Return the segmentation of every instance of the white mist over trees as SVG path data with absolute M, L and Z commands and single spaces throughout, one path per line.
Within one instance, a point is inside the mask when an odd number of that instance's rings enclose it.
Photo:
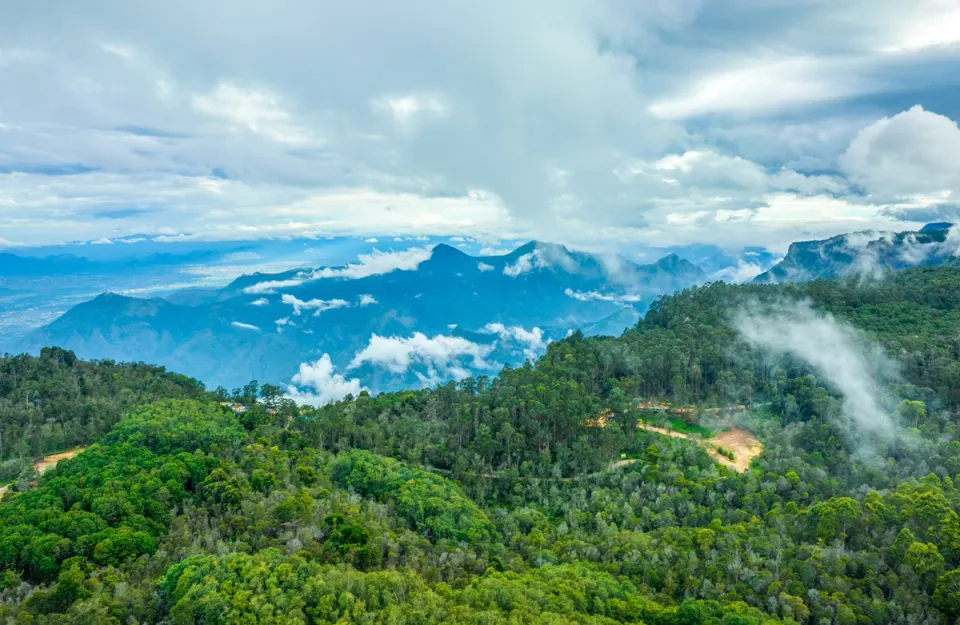
M 756 304 L 749 306 L 737 316 L 735 324 L 740 335 L 751 345 L 777 355 L 788 355 L 803 361 L 815 369 L 844 395 L 844 413 L 855 426 L 887 438 L 895 434 L 896 427 L 890 415 L 892 402 L 883 387 L 884 382 L 896 378 L 896 365 L 875 345 L 855 329 L 837 320 L 830 314 L 815 312 L 809 302 L 780 302 L 772 306 L 762 307 Z

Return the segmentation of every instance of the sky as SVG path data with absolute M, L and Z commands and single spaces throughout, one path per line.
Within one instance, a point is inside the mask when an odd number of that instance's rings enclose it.
M 385 1 L 247 0 L 54 0 L 42 3 L 0 3 L 0 245 L 40 244 L 158 233 L 173 239 L 223 240 L 309 235 L 470 235 L 494 246 L 500 239 L 543 239 L 593 249 L 703 242 L 727 246 L 762 245 L 781 250 L 791 241 L 865 229 L 908 230 L 930 221 L 956 219 L 960 195 L 960 0 L 489 0 L 478 4 L 431 0 Z

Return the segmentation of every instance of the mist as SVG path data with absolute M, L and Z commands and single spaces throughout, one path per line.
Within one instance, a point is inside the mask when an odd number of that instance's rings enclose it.
M 898 367 L 883 351 L 881 347 L 850 326 L 829 315 L 815 311 L 808 302 L 781 302 L 773 305 L 750 305 L 735 318 L 735 326 L 739 333 L 750 345 L 777 356 L 788 355 L 804 362 L 815 370 L 844 396 L 843 411 L 853 426 L 862 432 L 869 432 L 884 438 L 892 438 L 898 429 L 891 416 L 894 400 L 884 389 L 886 383 L 899 378 Z

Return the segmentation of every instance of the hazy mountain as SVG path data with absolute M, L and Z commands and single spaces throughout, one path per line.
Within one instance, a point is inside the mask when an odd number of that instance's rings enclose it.
M 637 265 L 622 257 L 585 254 L 556 245 L 532 242 L 502 256 L 470 256 L 448 245 L 362 255 L 356 264 L 242 276 L 224 288 L 179 292 L 166 299 L 143 299 L 106 294 L 77 306 L 30 337 L 25 347 L 35 350 L 44 345 L 60 345 L 88 358 L 147 361 L 172 366 L 212 385 L 238 386 L 252 379 L 274 383 L 287 382 L 305 362 L 307 386 L 351 384 L 354 379 L 375 390 L 453 378 L 468 371 L 496 371 L 506 362 L 517 364 L 543 350 L 548 340 L 566 335 L 572 329 L 618 333 L 634 322 L 656 297 L 707 280 L 702 269 L 672 254 L 650 265 Z
M 663 248 L 665 252 L 674 253 L 703 269 L 711 280 L 722 280 L 726 282 L 745 282 L 776 265 L 779 257 L 765 248 L 758 246 L 750 246 L 739 249 L 725 249 L 716 245 L 699 243 Z
M 878 276 L 888 271 L 914 266 L 945 265 L 960 265 L 960 230 L 948 223 L 927 224 L 921 231 L 895 233 L 875 231 L 866 231 L 840 235 L 824 240 L 797 242 L 792 244 L 783 260 L 771 269 L 756 277 L 755 282 L 797 282 L 829 277 L 849 275 Z

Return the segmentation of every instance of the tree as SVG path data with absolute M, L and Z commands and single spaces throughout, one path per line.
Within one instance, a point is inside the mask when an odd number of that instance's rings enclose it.
M 934 605 L 943 613 L 951 619 L 960 618 L 960 569 L 956 569 L 947 572 L 938 579 L 933 597 Z

